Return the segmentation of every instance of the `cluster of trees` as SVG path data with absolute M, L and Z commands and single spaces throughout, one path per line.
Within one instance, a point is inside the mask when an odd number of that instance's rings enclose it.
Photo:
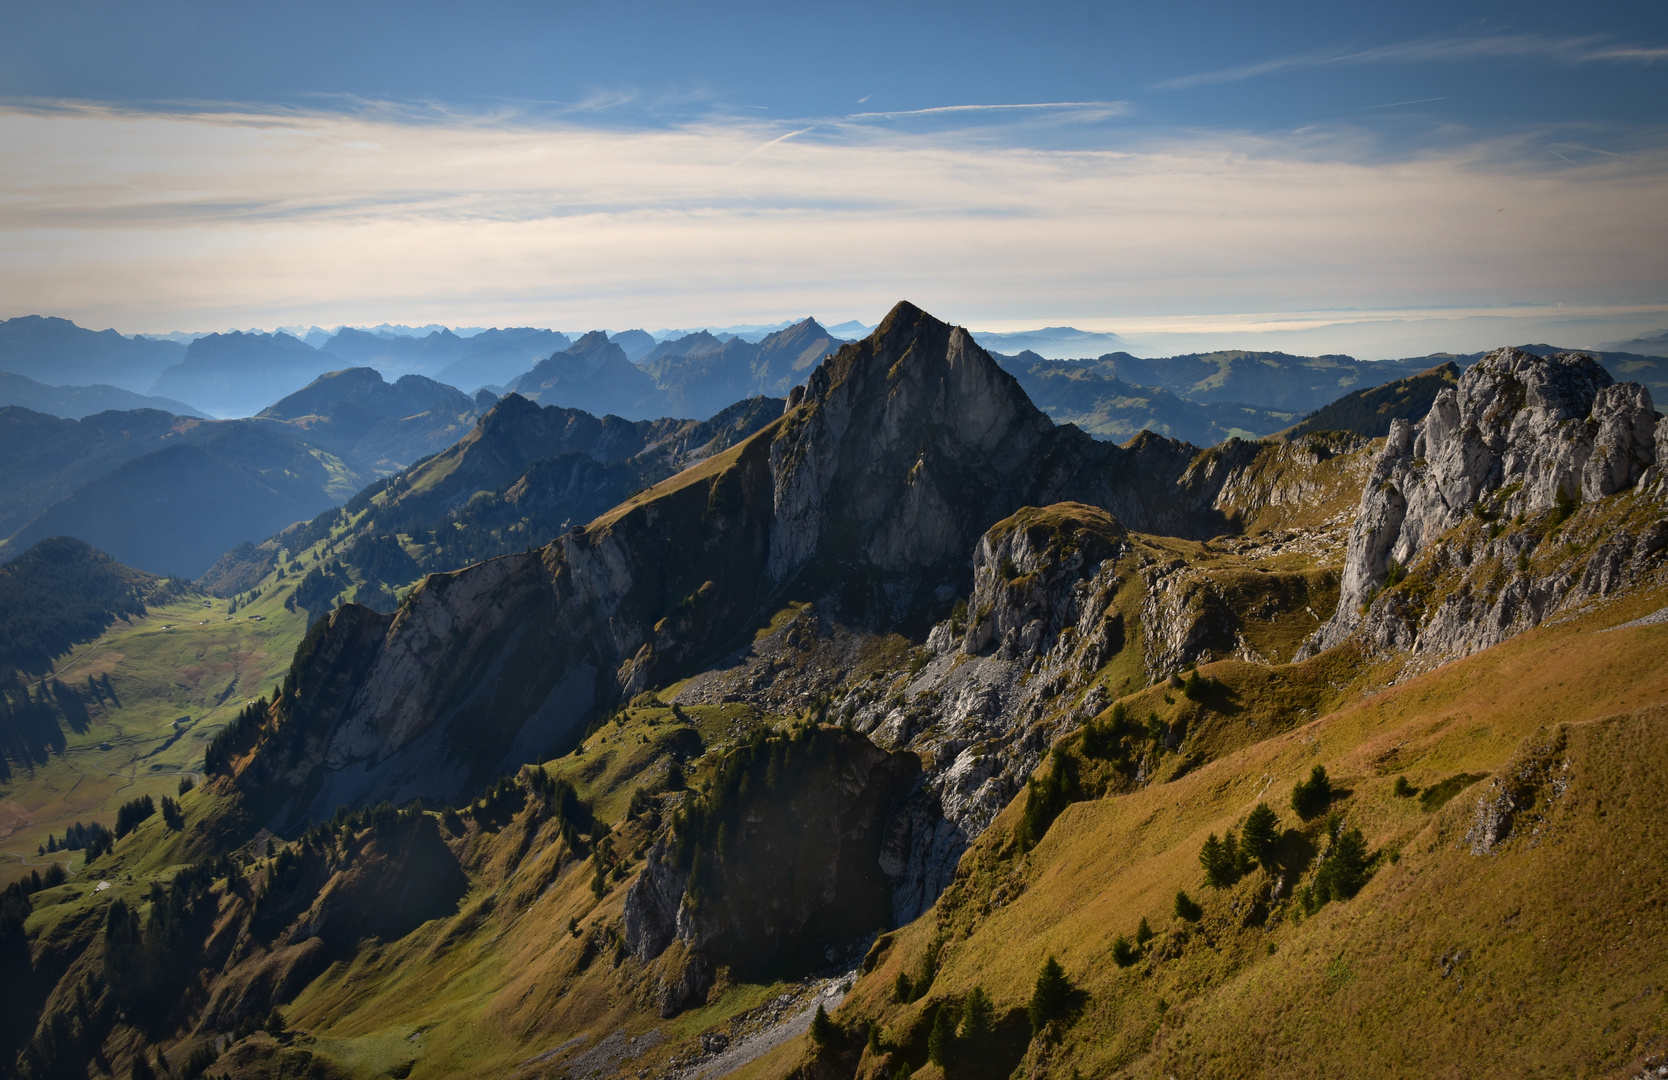
M 1259 864 L 1272 872 L 1275 865 L 1275 853 L 1280 835 L 1278 816 L 1266 803 L 1259 803 L 1248 816 L 1243 826 L 1243 833 L 1239 836 L 1230 828 L 1220 841 L 1214 833 L 1210 834 L 1201 850 L 1199 858 L 1209 885 L 1219 889 L 1229 887 L 1254 866 Z
M 123 804 L 118 810 L 114 831 L 115 838 L 119 839 L 131 832 L 156 812 L 155 803 L 149 795 L 144 795 Z
M 285 609 L 293 611 L 299 608 L 307 613 L 310 619 L 316 622 L 336 607 L 337 598 L 353 586 L 353 580 L 337 558 L 326 563 L 316 564 L 302 579 L 295 588 L 285 599 Z
M 108 828 L 97 822 L 85 824 L 78 821 L 67 828 L 62 840 L 50 835 L 45 845 L 41 846 L 39 853 L 43 855 L 61 850 L 67 851 L 86 850 L 85 861 L 90 862 L 113 849 L 115 836 Z
M 928 992 L 936 976 L 938 959 L 943 943 L 943 937 L 934 935 L 923 954 L 917 973 L 912 977 L 906 972 L 900 971 L 894 983 L 893 991 L 895 1000 L 905 1004 L 918 999 Z
M 90 972 L 76 983 L 72 993 L 55 995 L 53 1006 L 47 1010 L 17 1060 L 16 1076 L 21 1080 L 44 1080 L 50 1078 L 87 1075 L 114 1014 L 114 1004 L 100 992 Z M 24 950 L 22 971 L 28 969 L 28 953 Z
M 145 614 L 147 600 L 172 598 L 190 588 L 185 582 L 161 579 L 124 566 L 81 541 L 63 536 L 42 541 L 0 569 L 0 669 L 38 676 L 49 671 L 54 660 L 80 642 L 94 639 L 119 617 Z
M 56 679 L 41 680 L 32 687 L 13 670 L 0 668 L 0 782 L 10 778 L 11 773 L 8 761 L 27 767 L 45 763 L 53 753 L 63 754 L 67 743 L 59 720 L 67 720 L 74 731 L 84 731 L 91 722 L 86 707 L 78 692 Z
M 1330 842 L 1319 860 L 1313 880 L 1299 894 L 1306 912 L 1312 913 L 1332 900 L 1345 900 L 1354 896 L 1369 877 L 1369 858 L 1364 835 L 1359 828 L 1344 828 L 1341 815 L 1333 814 L 1328 817 L 1325 831 Z
M 1110 762 L 1118 772 L 1133 777 L 1142 761 L 1156 759 L 1185 735 L 1185 721 L 1180 719 L 1168 726 L 1152 711 L 1144 722 L 1131 718 L 1125 705 L 1119 701 L 1104 720 L 1093 720 L 1083 727 L 1080 744 L 1082 757 Z M 1021 851 L 1030 850 L 1041 840 L 1054 820 L 1069 804 L 1087 797 L 1076 767 L 1077 763 L 1070 755 L 1058 749 L 1051 752 L 1046 771 L 1028 781 L 1024 811 L 1015 838 Z M 1202 697 L 1216 684 L 1194 672 L 1184 684 L 1184 694 Z
M 112 901 L 106 912 L 104 935 L 104 980 L 120 1002 L 142 1022 L 154 1024 L 166 1016 L 180 1002 L 181 992 L 198 964 L 204 920 L 212 916 L 214 907 L 210 894 L 214 871 L 207 865 L 193 865 L 179 872 L 166 890 L 160 883 L 153 883 L 146 898 L 148 911 L 144 918 L 120 896 Z
M 1217 889 L 1230 887 L 1257 864 L 1272 874 L 1277 870 L 1282 833 L 1278 816 L 1266 803 L 1259 803 L 1250 813 L 1238 834 L 1230 828 L 1222 838 L 1210 833 L 1198 856 L 1208 885 Z M 1363 832 L 1358 828 L 1345 828 L 1341 813 L 1329 813 L 1321 833 L 1326 846 L 1317 862 L 1313 878 L 1298 895 L 1306 912 L 1311 913 L 1330 901 L 1352 898 L 1370 875 L 1370 860 Z M 1295 784 L 1290 803 L 1300 818 L 1307 822 L 1328 809 L 1336 793 L 1324 766 L 1315 765 L 1308 779 Z M 1198 918 L 1198 906 L 1182 892 L 1176 897 L 1176 915 L 1190 920 Z
M 1025 806 L 1017 831 L 1016 839 L 1021 851 L 1028 851 L 1039 843 L 1056 817 L 1069 805 L 1080 797 L 1080 788 L 1066 755 L 1055 751 L 1050 754 L 1047 770 L 1040 776 L 1028 779 Z
M 249 749 L 254 743 L 268 713 L 269 705 L 267 699 L 263 697 L 246 705 L 235 718 L 217 733 L 205 750 L 204 771 L 207 775 L 228 774 L 231 759 Z
M 1144 723 L 1130 717 L 1123 703 L 1118 702 L 1105 721 L 1092 721 L 1083 728 L 1082 749 L 1087 756 L 1110 761 L 1120 765 L 1130 765 L 1145 754 L 1161 752 L 1168 735 L 1177 734 L 1170 731 L 1155 712 L 1151 712 Z M 1203 692 L 1196 673 L 1191 678 L 1191 684 L 1199 694 Z
M 963 1001 L 959 1009 L 950 1001 L 942 1002 L 936 1010 L 928 1033 L 927 1046 L 928 1060 L 947 1072 L 959 1057 L 975 1051 L 994 1029 L 995 1017 L 993 1003 L 981 986 L 975 986 Z

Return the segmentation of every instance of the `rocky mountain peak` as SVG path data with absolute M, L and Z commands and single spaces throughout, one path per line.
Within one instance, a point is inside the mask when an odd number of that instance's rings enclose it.
M 1177 485 L 1195 449 L 1158 437 L 1129 448 L 1096 442 L 1074 427 L 1055 427 L 970 335 L 904 302 L 864 341 L 847 344 L 818 364 L 786 413 L 727 449 L 641 493 L 540 551 L 502 557 L 447 575 L 431 575 L 388 623 L 342 650 L 318 650 L 363 665 L 354 691 L 299 705 L 319 755 L 293 775 L 320 769 L 329 776 L 311 812 L 392 795 L 446 797 L 571 739 L 590 711 L 685 677 L 764 615 L 791 600 L 816 601 L 853 623 L 925 631 L 973 582 L 969 552 L 988 527 L 1024 507 L 1076 501 L 1088 516 L 1111 514 L 1132 528 L 1220 528 L 1208 491 Z M 513 395 L 498 404 L 457 452 L 492 456 L 486 435 L 501 427 L 569 423 L 568 410 L 536 409 Z M 1093 539 L 1117 527 L 1098 517 L 1066 531 Z
M 925 569 L 964 554 L 982 524 L 1017 509 L 1010 487 L 1028 477 L 1032 457 L 1055 431 L 1051 421 L 1031 404 L 1015 381 L 962 328 L 950 326 L 901 301 L 868 339 L 844 346 L 813 369 L 804 389 L 790 396 L 790 409 L 771 451 L 777 516 L 768 574 L 780 582 L 804 566 L 820 546 L 833 543 L 885 572 Z
M 1649 390 L 1638 383 L 1617 384 L 1599 364 L 1583 354 L 1564 353 L 1543 357 L 1520 349 L 1503 348 L 1490 353 L 1463 374 L 1457 386 L 1441 390 L 1423 421 L 1394 421 L 1363 492 L 1357 518 L 1352 528 L 1337 612 L 1312 640 L 1311 653 L 1337 644 L 1363 624 L 1366 606 L 1388 580 L 1419 559 L 1440 536 L 1479 511 L 1491 521 L 1601 499 L 1631 486 L 1657 461 L 1656 414 Z

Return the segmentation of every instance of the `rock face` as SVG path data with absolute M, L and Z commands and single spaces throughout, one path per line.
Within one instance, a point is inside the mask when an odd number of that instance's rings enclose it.
M 876 700 L 860 685 L 839 706 L 852 723 L 885 747 L 914 750 L 928 763 L 921 786 L 893 821 L 882 865 L 896 881 L 893 916 L 901 925 L 927 908 L 952 878 L 958 857 L 1014 796 L 1053 739 L 1081 716 L 1057 711 L 1103 663 L 1125 647 L 1124 620 L 1114 603 L 1132 562 L 1126 530 L 1104 510 L 1075 502 L 1040 508 L 1027 508 L 989 528 L 974 548 L 974 587 L 966 611 L 933 628 L 924 651 L 932 654 L 898 700 Z M 1084 706 L 1090 716 L 1105 702 L 1093 689 Z
M 708 796 L 689 795 L 672 830 L 657 842 L 624 901 L 624 931 L 627 948 L 646 964 L 678 941 L 682 948 L 664 968 L 660 996 L 664 1012 L 674 1011 L 702 987 L 703 974 L 728 966 L 740 977 L 761 979 L 786 970 L 808 970 L 867 948 L 869 935 L 888 920 L 892 882 L 883 874 L 881 852 L 885 829 L 900 798 L 909 791 L 920 769 L 913 755 L 888 753 L 849 731 L 803 728 L 742 747 L 728 755 Z
M 1407 623 L 1405 610 L 1389 604 L 1381 617 L 1372 602 L 1389 579 L 1429 555 L 1439 538 L 1472 516 L 1491 521 L 1593 502 L 1633 486 L 1657 460 L 1657 419 L 1648 389 L 1636 383 L 1618 384 L 1593 360 L 1578 353 L 1543 357 L 1508 347 L 1489 354 L 1464 374 L 1456 388 L 1441 391 L 1419 425 L 1395 421 L 1369 476 L 1351 532 L 1337 612 L 1309 643 L 1309 654 L 1337 644 L 1363 628 L 1384 645 L 1419 646 L 1449 654 L 1469 652 L 1494 643 L 1525 619 L 1531 626 L 1566 589 L 1546 582 L 1523 581 L 1511 612 L 1492 611 L 1492 631 L 1477 626 L 1484 614 L 1473 604 L 1460 620 L 1451 619 L 1435 641 Z M 1467 624 L 1476 632 L 1467 640 Z
M 832 596 L 843 618 L 867 625 L 927 625 L 930 606 L 967 588 L 967 553 L 988 524 L 1024 506 L 1076 498 L 1150 530 L 1208 534 L 1224 527 L 1208 487 L 1178 487 L 1196 450 L 1152 436 L 1121 447 L 1096 442 L 1074 428 L 1055 428 L 967 333 L 900 303 L 868 340 L 846 346 L 816 368 L 786 414 L 729 450 L 690 468 L 543 549 L 428 578 L 388 623 L 384 637 L 360 661 L 366 674 L 357 692 L 319 702 L 299 698 L 307 739 L 286 775 L 316 793 L 305 801 L 315 814 L 384 797 L 448 797 L 503 770 L 565 745 L 590 709 L 688 675 L 757 616 L 791 599 Z M 535 417 L 511 397 L 482 423 L 483 432 L 528 412 L 524 423 L 568 422 L 546 410 Z M 604 347 L 581 339 L 569 360 Z
M 986 527 L 1025 506 L 1073 500 L 1102 507 L 1132 527 L 1183 535 L 1208 534 L 1224 526 L 1207 493 L 1178 488 L 1177 482 L 1197 452 L 1192 446 L 1154 436 L 1140 437 L 1121 447 L 1095 441 L 1074 427 L 1055 427 L 965 330 L 944 325 L 907 304 L 899 304 L 869 339 L 844 347 L 812 372 L 802 397 L 794 400 L 770 448 L 775 515 L 766 575 L 774 584 L 811 569 L 838 570 L 849 586 L 854 568 L 888 596 L 895 619 L 922 587 L 965 586 L 967 550 Z

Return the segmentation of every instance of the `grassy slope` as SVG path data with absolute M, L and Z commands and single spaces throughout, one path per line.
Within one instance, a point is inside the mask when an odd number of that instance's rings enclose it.
M 228 620 L 229 601 L 198 596 L 150 607 L 145 617 L 119 620 L 94 641 L 79 646 L 58 661 L 52 675 L 72 685 L 109 675 L 119 701 L 89 706 L 93 724 L 81 734 L 66 729 L 67 753 L 32 771 L 18 768 L 0 790 L 0 887 L 44 863 L 36 849 L 75 821 L 113 823 L 119 804 L 142 795 L 175 795 L 181 773 L 197 776 L 208 740 L 250 700 L 270 693 L 285 671 L 305 630 L 306 613 L 286 610 L 283 603 L 300 578 L 272 573 L 258 583 L 259 599 L 241 605 Z M 295 556 L 314 561 L 331 542 L 327 538 Z M 57 856 L 73 872 L 80 868 L 80 852 Z M 177 734 L 172 722 L 188 717 Z
M 1661 761 L 1668 730 L 1667 626 L 1592 634 L 1660 607 L 1668 596 L 1640 594 L 1584 618 L 1530 632 L 1506 644 L 1350 704 L 1281 735 L 1243 747 L 1173 782 L 1067 808 L 1035 851 L 1019 856 L 1009 842 L 1019 806 L 1010 806 L 962 864 L 961 880 L 939 904 L 936 920 L 952 935 L 930 998 L 961 996 L 977 982 L 994 995 L 999 1012 L 1023 1007 L 1043 956 L 1055 953 L 1088 998 L 1082 1017 L 1056 1048 L 1032 1047 L 1030 1066 L 1052 1075 L 1316 1075 L 1409 1072 L 1601 1074 L 1625 1065 L 1641 1034 L 1668 1035 L 1662 1008 L 1663 955 L 1646 944 L 1668 934 L 1659 892 L 1667 840 L 1647 810 L 1649 761 Z M 1307 920 L 1278 904 L 1267 926 L 1239 925 L 1270 884 L 1260 871 L 1222 894 L 1204 888 L 1196 856 L 1206 834 L 1232 828 L 1260 798 L 1281 812 L 1283 826 L 1297 825 L 1286 801 L 1292 784 L 1319 761 L 1350 794 L 1336 805 L 1384 857 L 1375 877 L 1355 900 L 1329 905 Z M 1396 774 L 1424 788 L 1456 775 L 1499 771 L 1545 724 L 1577 724 L 1568 738 L 1577 783 L 1554 809 L 1554 841 L 1535 849 L 1522 842 L 1484 859 L 1455 846 L 1476 808 L 1468 794 L 1435 813 L 1391 793 Z M 856 988 L 841 1017 L 878 1016 L 890 1031 L 910 1031 L 926 1006 L 891 1004 L 889 987 L 899 971 L 916 971 L 934 919 L 924 916 Z M 1116 934 L 1133 935 L 1142 916 L 1161 932 L 1139 963 L 1120 970 L 1108 953 Z M 1176 889 L 1187 888 L 1207 909 L 1199 928 L 1181 928 L 1170 911 Z M 1433 959 L 1467 949 L 1467 995 L 1436 974 Z M 1204 671 L 1232 677 L 1227 664 Z
M 526 1059 L 588 1032 L 591 1045 L 615 1029 L 633 1037 L 658 1029 L 666 1041 L 641 1062 L 664 1060 L 679 1043 L 778 992 L 777 987 L 726 983 L 709 998 L 709 1004 L 663 1022 L 655 1014 L 651 998 L 661 969 L 679 950 L 647 966 L 615 959 L 608 928 L 619 926 L 629 875 L 613 881 L 600 901 L 591 893 L 592 862 L 571 855 L 549 832 L 528 836 L 523 815 L 497 826 L 473 825 L 458 849 L 474 884 L 454 918 L 431 921 L 401 940 L 362 949 L 351 959 L 333 966 L 284 1010 L 287 1023 L 306 1030 L 316 1047 L 343 1061 L 373 1053 L 395 1033 L 418 1031 L 421 1059 L 412 1076 L 510 1073 Z M 684 722 L 646 696 L 587 738 L 581 751 L 547 763 L 542 768 L 574 783 L 613 830 L 612 844 L 633 873 L 641 864 L 640 848 L 650 834 L 645 822 L 623 820 L 632 789 L 661 779 L 672 749 L 700 754 L 689 765 L 689 783 L 699 788 L 721 751 L 761 726 L 778 727 L 785 719 L 759 713 L 744 704 L 686 707 Z M 568 932 L 570 918 L 581 924 L 578 937 Z

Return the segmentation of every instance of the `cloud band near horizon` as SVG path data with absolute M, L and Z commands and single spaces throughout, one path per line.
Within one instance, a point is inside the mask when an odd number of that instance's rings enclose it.
M 1112 149 L 1039 149 L 981 127 L 911 134 L 856 118 L 813 126 L 723 120 L 634 132 L 497 118 L 450 117 L 415 123 L 387 115 L 112 110 L 72 104 L 0 110 L 0 316 L 42 312 L 143 332 L 215 326 L 384 322 L 564 325 L 681 325 L 774 320 L 811 311 L 870 320 L 902 295 L 964 323 L 1044 323 L 1218 311 L 1487 306 L 1517 303 L 1638 303 L 1668 296 L 1668 171 L 1659 152 L 1525 165 L 1522 146 L 1505 139 L 1387 161 L 1362 151 L 1351 132 L 1274 138 L 1201 132 Z

